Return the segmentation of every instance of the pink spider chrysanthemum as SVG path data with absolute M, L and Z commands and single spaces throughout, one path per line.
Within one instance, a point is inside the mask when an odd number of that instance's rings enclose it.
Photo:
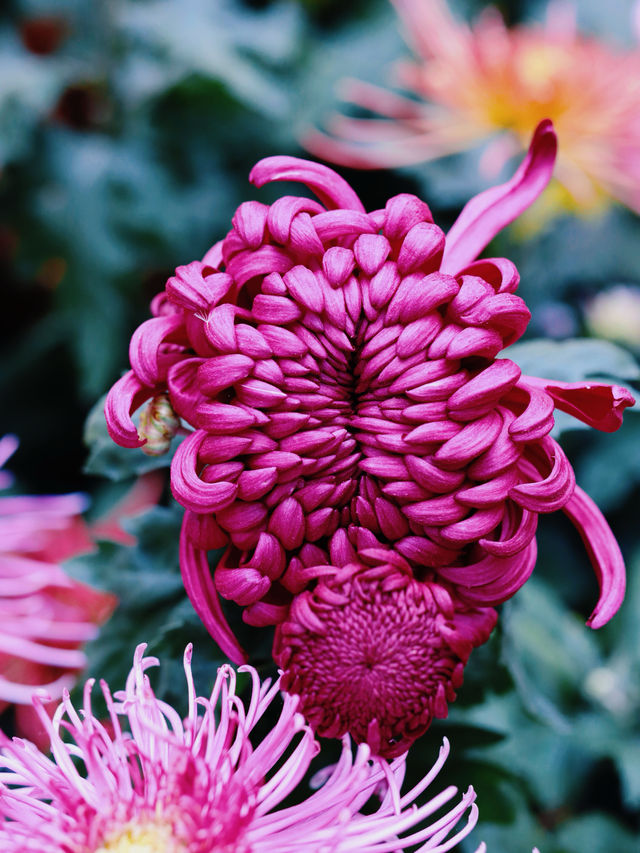
M 569 207 L 582 212 L 592 210 L 615 198 L 640 213 L 640 49 L 617 50 L 599 39 L 583 37 L 577 32 L 575 3 L 553 0 L 548 5 L 546 22 L 507 28 L 497 8 L 486 7 L 472 27 L 453 16 L 445 0 L 393 0 L 406 36 L 416 55 L 416 61 L 397 64 L 396 81 L 416 98 L 410 98 L 358 80 L 344 80 L 340 88 L 343 99 L 373 112 L 377 118 L 333 117 L 329 134 L 311 130 L 303 140 L 306 148 L 321 158 L 355 168 L 386 168 L 427 161 L 471 148 L 492 139 L 482 161 L 489 171 L 498 171 L 509 156 L 525 147 L 532 130 L 543 117 L 553 119 L 561 143 L 555 175 L 558 190 L 553 197 L 553 208 Z
M 282 806 L 303 778 L 320 747 L 296 707 L 298 701 L 287 694 L 277 723 L 258 740 L 254 731 L 279 692 L 279 685 L 260 681 L 255 670 L 244 666 L 253 684 L 247 704 L 236 693 L 236 672 L 226 664 L 220 668 L 210 697 L 196 696 L 190 664 L 192 647 L 187 647 L 184 663 L 188 689 L 188 716 L 182 720 L 176 709 L 155 697 L 146 672 L 159 661 L 144 655 L 145 645 L 140 645 L 124 690 L 112 696 L 106 683 L 101 683 L 109 720 L 97 720 L 92 705 L 93 678 L 86 683 L 80 714 L 66 694 L 52 721 L 39 709 L 51 738 L 51 758 L 44 757 L 30 742 L 1 735 L 0 846 L 5 853 L 128 853 L 132 851 L 187 853 L 274 851 L 289 853 L 303 849 L 323 853 L 405 850 L 448 851 L 470 832 L 477 820 L 474 791 L 470 787 L 458 802 L 444 810 L 458 791 L 451 786 L 420 807 L 414 802 L 434 780 L 450 751 L 446 740 L 434 766 L 406 795 L 400 792 L 405 770 L 405 756 L 390 763 L 372 758 L 366 744 L 359 747 L 354 756 L 349 740 L 345 738 L 339 762 L 322 773 L 324 780 L 319 789 L 294 804 Z M 360 811 L 371 799 L 376 805 L 365 815 Z
M 40 743 L 43 733 L 30 701 L 36 689 L 44 688 L 54 701 L 61 697 L 63 689 L 74 684 L 78 673 L 87 663 L 82 648 L 86 642 L 96 637 L 99 627 L 111 614 L 116 604 L 115 597 L 71 579 L 59 565 L 62 560 L 93 549 L 94 545 L 80 514 L 86 507 L 86 499 L 78 494 L 59 496 L 0 496 L 0 710 L 15 705 L 15 723 L 17 730 Z M 12 435 L 0 439 L 0 467 L 16 449 L 17 441 Z M 0 472 L 2 487 L 8 485 L 9 479 L 5 472 Z
M 451 673 L 488 634 L 495 618 L 492 606 L 509 598 L 527 579 L 535 564 L 537 514 L 562 509 L 578 524 L 601 584 L 601 597 L 589 623 L 596 628 L 612 616 L 624 595 L 624 565 L 615 539 L 593 502 L 576 486 L 573 471 L 562 449 L 550 436 L 555 406 L 604 431 L 616 430 L 632 397 L 624 388 L 597 383 L 565 384 L 522 375 L 515 363 L 497 355 L 522 335 L 531 314 L 515 292 L 519 275 L 508 259 L 476 259 L 487 243 L 537 197 L 550 178 L 557 146 L 550 122 L 543 122 L 535 134 L 529 154 L 511 181 L 472 198 L 446 236 L 433 221 L 426 203 L 407 193 L 390 199 L 384 208 L 367 213 L 351 187 L 328 167 L 289 157 L 266 158 L 254 168 L 250 179 L 259 186 L 276 179 L 305 182 L 321 201 L 287 195 L 269 206 L 253 201 L 239 206 L 229 234 L 200 261 L 179 268 L 153 303 L 153 316 L 134 333 L 129 350 L 133 369 L 115 384 L 107 399 L 106 414 L 111 437 L 123 446 L 141 446 L 150 434 L 154 451 L 183 420 L 191 429 L 174 456 L 171 472 L 173 493 L 186 510 L 181 539 L 181 566 L 188 595 L 215 639 L 231 658 L 240 662 L 243 653 L 223 617 L 218 594 L 242 606 L 246 623 L 261 626 L 289 621 L 292 602 L 307 589 L 311 597 L 334 571 L 367 564 L 372 549 L 377 563 L 409 566 L 414 581 L 443 591 L 433 597 L 429 620 L 452 620 L 451 636 L 466 635 L 452 658 Z M 427 655 L 435 633 L 429 626 L 405 653 Z M 206 552 L 226 546 L 212 579 Z M 139 434 L 130 414 L 151 399 Z M 399 702 L 405 675 L 397 670 Z M 405 575 L 379 584 L 406 584 Z

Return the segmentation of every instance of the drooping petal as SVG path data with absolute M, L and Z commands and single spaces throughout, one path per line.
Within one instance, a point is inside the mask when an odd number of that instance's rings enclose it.
M 594 428 L 604 432 L 614 432 L 621 426 L 624 409 L 634 404 L 634 397 L 625 387 L 606 383 L 589 381 L 570 383 L 539 379 L 534 377 L 523 377 L 524 382 L 534 384 L 538 387 L 542 386 L 555 403 L 556 407 Z
M 468 202 L 447 234 L 441 270 L 446 273 L 455 274 L 471 263 L 497 234 L 532 204 L 546 187 L 552 175 L 557 149 L 557 138 L 551 121 L 545 119 L 537 126 L 527 155 L 512 178 L 503 184 L 480 193 Z
M 186 510 L 183 522 L 183 531 L 187 531 L 180 538 L 180 569 L 187 594 L 196 612 L 215 641 L 230 660 L 237 664 L 247 663 L 248 657 L 233 634 L 222 611 L 218 595 L 213 582 L 207 558 L 207 551 L 197 547 L 188 534 L 188 528 L 193 523 L 191 511 Z
M 585 545 L 600 587 L 600 594 L 597 605 L 587 621 L 588 626 L 594 628 L 602 627 L 615 615 L 624 598 L 626 581 L 624 561 L 618 544 L 606 520 L 591 498 L 576 485 L 573 495 L 563 509 L 576 527 Z

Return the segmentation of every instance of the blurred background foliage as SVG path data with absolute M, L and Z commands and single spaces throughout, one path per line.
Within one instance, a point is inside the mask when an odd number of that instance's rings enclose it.
M 10 464 L 24 490 L 40 493 L 83 489 L 92 495 L 96 514 L 145 469 L 169 462 L 118 449 L 108 440 L 97 400 L 126 367 L 129 336 L 174 267 L 200 256 L 225 232 L 238 202 L 255 195 L 246 178 L 255 160 L 274 153 L 303 154 L 296 139 L 307 124 L 320 124 L 336 104 L 335 83 L 345 74 L 385 84 L 390 62 L 408 53 L 387 0 L 63 0 L 7 0 L 0 11 L 0 260 L 3 301 L 1 316 L 0 433 L 15 432 L 22 447 Z M 631 410 L 617 436 L 596 435 L 563 417 L 556 427 L 576 467 L 578 480 L 608 514 L 629 563 L 629 593 L 622 611 L 605 629 L 592 633 L 583 623 L 598 593 L 578 537 L 562 518 L 542 518 L 536 576 L 505 606 L 499 632 L 471 657 L 461 694 L 447 721 L 437 722 L 411 753 L 408 776 L 417 777 L 431 762 L 443 734 L 453 741 L 446 779 L 477 788 L 481 819 L 468 851 L 484 839 L 492 853 L 528 852 L 535 843 L 543 853 L 633 853 L 640 845 L 640 539 L 637 516 L 640 476 L 640 414 Z M 527 340 L 513 349 L 513 357 L 529 372 L 571 380 L 597 375 L 627 384 L 637 382 L 640 341 L 640 222 L 629 210 L 613 205 L 596 217 L 563 216 L 524 238 L 516 226 L 499 236 L 492 250 L 517 262 L 533 318 Z M 165 503 L 131 524 L 137 547 L 102 543 L 98 553 L 73 561 L 73 574 L 118 593 L 123 603 L 91 650 L 91 672 L 121 685 L 135 644 L 144 639 L 165 662 L 159 692 L 173 694 L 185 641 L 195 641 L 197 677 L 204 691 L 221 654 L 205 634 L 184 596 L 176 563 L 180 514 L 167 491 Z M 392 172 L 344 172 L 369 207 L 380 207 L 390 194 L 407 191 L 422 195 L 445 227 L 472 193 L 486 186 L 474 152 Z M 584 31 L 629 46 L 631 1 L 578 0 L 578 17 Z M 532 0 L 497 3 L 509 23 L 541 18 L 545 4 Z M 246 633 L 242 638 L 264 671 L 271 670 L 268 640 Z M 455 9 L 473 16 L 485 5 L 477 0 L 460 0 Z

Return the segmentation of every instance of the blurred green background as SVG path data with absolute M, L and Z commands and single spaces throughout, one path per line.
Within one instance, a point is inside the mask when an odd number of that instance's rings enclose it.
M 15 432 L 22 444 L 10 466 L 23 490 L 36 493 L 88 490 L 98 511 L 141 470 L 157 463 L 110 445 L 97 410 L 87 429 L 92 454 L 82 439 L 89 410 L 126 367 L 130 333 L 148 314 L 148 303 L 177 265 L 199 258 L 226 231 L 237 204 L 255 194 L 246 179 L 255 160 L 277 152 L 305 156 L 296 139 L 306 125 L 320 125 L 336 101 L 334 85 L 345 74 L 384 84 L 390 61 L 408 54 L 388 1 L 291 0 L 27 0 L 4 3 L 0 12 L 0 262 L 3 304 L 0 314 L 0 434 Z M 629 564 L 629 593 L 622 611 L 603 631 L 591 632 L 583 623 L 597 597 L 596 583 L 578 537 L 562 517 L 542 518 L 536 576 L 502 610 L 501 626 L 489 643 L 472 655 L 463 688 L 446 721 L 437 723 L 410 754 L 409 775 L 413 778 L 430 766 L 444 733 L 453 741 L 446 780 L 476 787 L 481 818 L 467 851 L 485 839 L 491 853 L 528 852 L 535 843 L 543 853 L 631 853 L 640 849 L 640 536 L 637 513 L 640 478 L 640 414 L 631 411 L 617 436 L 598 436 L 563 419 L 558 428 L 581 483 L 608 515 Z M 633 384 L 639 376 L 640 318 L 621 348 L 594 335 L 595 296 L 619 285 L 632 301 L 640 294 L 640 221 L 624 207 L 612 206 L 598 217 L 583 219 L 565 215 L 523 241 L 516 231 L 503 232 L 491 248 L 519 264 L 522 294 L 534 314 L 527 340 L 512 353 L 528 372 L 570 380 L 596 374 Z M 119 592 L 124 603 L 92 651 L 92 671 L 120 686 L 135 642 L 147 639 L 153 653 L 170 661 L 160 690 L 170 695 L 184 642 L 193 638 L 203 690 L 218 654 L 185 601 L 176 567 L 179 512 L 166 495 L 165 504 L 135 523 L 137 548 L 103 544 L 98 555 L 75 562 L 75 574 Z M 451 223 L 470 194 L 486 186 L 475 152 L 404 170 L 366 173 L 342 170 L 369 208 L 381 207 L 389 195 L 406 190 L 423 196 L 442 226 Z M 580 27 L 612 43 L 629 46 L 631 1 L 578 0 Z M 545 5 L 531 0 L 497 3 L 509 23 L 541 18 Z M 463 14 L 476 15 L 485 4 L 469 0 L 454 7 Z M 268 669 L 268 642 L 253 651 Z M 588 338 L 577 346 L 559 343 L 563 338 Z M 615 325 L 599 332 L 618 338 Z

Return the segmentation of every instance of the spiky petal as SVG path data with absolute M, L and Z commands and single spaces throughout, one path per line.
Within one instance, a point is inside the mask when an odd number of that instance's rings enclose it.
M 279 720 L 257 741 L 254 730 L 278 695 L 278 684 L 261 683 L 255 670 L 244 666 L 252 684 L 249 701 L 244 703 L 236 691 L 236 672 L 229 666 L 220 667 L 210 697 L 196 696 L 191 669 L 191 646 L 185 651 L 184 664 L 187 681 L 188 715 L 183 720 L 175 709 L 155 697 L 146 672 L 159 661 L 144 655 L 145 645 L 138 646 L 125 690 L 112 695 L 104 681 L 100 684 L 110 719 L 106 724 L 96 717 L 92 705 L 93 679 L 85 684 L 83 707 L 79 714 L 66 694 L 52 721 L 39 709 L 51 739 L 51 759 L 41 755 L 32 743 L 0 734 L 3 750 L 0 759 L 0 844 L 4 853 L 82 851 L 113 853 L 134 850 L 164 850 L 170 853 L 209 853 L 214 850 L 242 853 L 292 853 L 301 849 L 338 853 L 410 849 L 448 851 L 472 830 L 478 816 L 471 787 L 447 812 L 442 809 L 458 792 L 451 786 L 420 807 L 414 803 L 439 772 L 450 749 L 446 740 L 433 767 L 411 791 L 400 795 L 405 768 L 405 756 L 391 763 L 371 758 L 368 746 L 360 746 L 354 756 L 346 738 L 337 764 L 325 772 L 322 787 L 293 805 L 281 806 L 302 779 L 319 748 L 310 729 L 296 710 L 296 699 L 285 695 Z M 360 814 L 364 804 L 382 791 L 378 804 L 367 814 Z

